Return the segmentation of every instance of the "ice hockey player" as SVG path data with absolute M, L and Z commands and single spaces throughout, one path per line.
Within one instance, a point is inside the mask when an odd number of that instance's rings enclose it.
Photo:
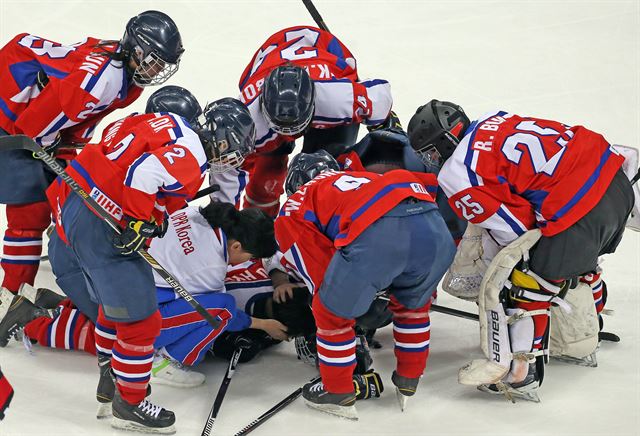
M 89 142 L 98 122 L 114 110 L 128 106 L 139 97 L 144 86 L 161 84 L 177 71 L 183 48 L 180 34 L 173 20 L 162 12 L 146 11 L 130 19 L 121 40 L 102 40 L 88 37 L 82 43 L 67 46 L 26 33 L 19 34 L 0 50 L 0 79 L 3 84 L 0 94 L 3 109 L 0 113 L 0 135 L 24 134 L 33 138 L 59 159 L 66 160 L 74 158 L 76 153 L 73 149 Z M 0 203 L 5 204 L 8 224 L 4 237 L 1 264 L 4 271 L 2 286 L 15 293 L 23 282 L 33 285 L 39 264 L 42 245 L 42 233 L 52 221 L 44 192 L 55 176 L 38 160 L 33 158 L 29 152 L 17 150 L 3 153 L 0 163 Z
M 355 364 L 355 318 L 366 313 L 379 290 L 390 288 L 390 308 L 393 313 L 395 348 L 397 367 L 392 377 L 400 403 L 403 408 L 407 398 L 414 394 L 425 366 L 429 347 L 429 315 L 430 297 L 453 257 L 454 244 L 431 196 L 427 193 L 422 177 L 426 175 L 401 170 L 391 171 L 383 175 L 367 172 L 340 172 L 336 162 L 325 150 L 312 154 L 300 154 L 294 157 L 289 168 L 286 183 L 288 191 L 294 192 L 283 206 L 275 223 L 276 238 L 283 253 L 283 265 L 301 278 L 313 295 L 312 307 L 317 329 L 317 349 L 322 382 L 304 385 L 303 396 L 310 407 L 351 419 L 357 419 L 352 375 Z
M 220 185 L 222 190 L 212 195 L 223 201 L 239 204 L 242 193 L 246 186 L 245 206 L 257 206 L 275 218 L 279 208 L 279 198 L 282 193 L 288 158 L 293 149 L 295 139 L 304 136 L 303 152 L 312 152 L 321 147 L 328 150 L 335 156 L 344 151 L 345 147 L 355 143 L 360 122 L 370 126 L 383 124 L 390 113 L 392 102 L 389 83 L 383 79 L 359 80 L 355 59 L 348 49 L 332 34 L 314 27 L 296 26 L 279 31 L 267 39 L 255 53 L 242 75 L 239 84 L 241 99 L 248 107 L 256 124 L 256 152 L 237 173 L 232 172 L 212 178 L 212 182 Z
M 171 432 L 175 421 L 174 414 L 144 399 L 153 360 L 153 343 L 161 328 L 161 316 L 158 310 L 155 286 L 151 269 L 143 259 L 132 254 L 150 238 L 164 234 L 168 226 L 165 216 L 183 207 L 201 185 L 205 170 L 222 171 L 232 166 L 242 151 L 253 147 L 255 128 L 245 106 L 237 100 L 227 98 L 212 103 L 204 109 L 204 124 L 194 131 L 182 118 L 169 114 L 144 114 L 117 121 L 108 127 L 100 143 L 86 147 L 69 166 L 68 173 L 107 211 L 124 226 L 122 233 L 116 236 L 59 178 L 48 190 L 48 197 L 56 216 L 58 236 L 70 244 L 76 259 L 76 267 L 90 280 L 92 292 L 100 304 L 96 327 L 96 343 L 102 368 L 110 362 L 117 379 L 117 389 L 113 401 L 113 427 L 155 432 Z
M 543 379 L 549 334 L 549 311 L 553 303 L 569 309 L 566 300 L 570 299 L 578 315 L 573 322 L 581 321 L 588 337 L 566 337 L 565 341 L 570 348 L 592 353 L 597 345 L 598 325 L 589 284 L 598 286 L 597 262 L 600 255 L 614 252 L 622 236 L 627 218 L 633 206 L 633 194 L 629 181 L 620 169 L 624 159 L 602 136 L 581 126 L 570 126 L 554 121 L 520 116 L 502 111 L 491 112 L 471 123 L 461 107 L 449 102 L 433 100 L 419 108 L 409 124 L 408 131 L 412 145 L 426 163 L 441 167 L 438 180 L 459 216 L 485 229 L 501 250 L 492 261 L 479 296 L 482 345 L 488 360 L 475 361 L 461 369 L 459 379 L 462 384 L 479 385 L 481 390 L 539 401 L 537 390 Z M 571 290 L 571 282 L 581 277 L 580 285 Z

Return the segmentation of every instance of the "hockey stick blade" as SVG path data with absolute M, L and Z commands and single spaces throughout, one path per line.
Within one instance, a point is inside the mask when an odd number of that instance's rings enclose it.
M 233 436 L 243 436 L 250 433 L 278 412 L 290 404 L 302 394 L 302 386 L 293 392 L 266 412 L 257 418 L 239 431 Z M 319 376 L 309 381 L 314 384 L 322 378 Z
M 23 135 L 25 139 L 23 143 L 23 148 L 32 151 L 35 157 L 41 160 L 79 196 L 80 196 L 87 206 L 117 233 L 120 234 L 121 230 L 119 223 L 92 197 L 66 172 L 65 168 L 60 165 L 55 158 L 42 149 L 34 140 Z M 216 318 L 203 308 L 184 287 L 145 250 L 141 248 L 136 252 L 171 286 L 171 288 L 193 307 L 214 329 L 218 329 L 221 324 L 221 320 Z M 2 148 L 2 142 L 0 142 L 0 148 Z
M 320 29 L 325 31 L 330 32 L 330 31 L 312 1 L 313 0 L 302 0 L 303 3 Z
M 220 386 L 211 410 L 204 427 L 201 436 L 210 436 L 212 428 L 226 394 L 227 390 L 236 368 L 243 349 L 244 348 L 236 348 L 229 362 L 226 374 Z
M 37 143 L 34 142 L 33 139 L 28 136 L 24 135 L 13 135 L 9 136 L 0 136 L 0 151 L 19 150 L 28 150 L 34 152 L 41 150 Z

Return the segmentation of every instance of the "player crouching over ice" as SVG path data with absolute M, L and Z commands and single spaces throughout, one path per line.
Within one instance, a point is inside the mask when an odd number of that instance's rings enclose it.
M 621 169 L 624 158 L 600 135 L 581 126 L 568 126 L 559 122 L 515 115 L 502 111 L 489 113 L 471 124 L 461 107 L 452 103 L 433 100 L 420 108 L 409 123 L 408 132 L 413 147 L 426 163 L 440 167 L 438 182 L 449 198 L 450 204 L 459 216 L 483 228 L 501 249 L 489 266 L 480 286 L 479 304 L 482 348 L 488 360 L 475 360 L 460 370 L 459 380 L 462 384 L 475 385 L 484 391 L 538 401 L 537 390 L 542 381 L 548 352 L 549 314 L 552 304 L 562 307 L 567 313 L 573 310 L 564 297 L 572 293 L 574 311 L 584 309 L 582 296 L 591 294 L 588 284 L 596 282 L 588 274 L 597 270 L 598 256 L 614 252 L 622 237 L 626 220 L 633 207 L 633 194 L 629 181 Z M 588 341 L 574 341 L 573 348 L 591 348 L 587 355 L 596 349 L 598 325 L 593 302 L 588 302 L 584 317 L 580 314 L 571 322 L 577 329 L 579 321 L 596 332 Z M 578 277 L 582 278 L 577 288 L 571 285 Z
M 287 192 L 292 193 L 281 210 L 275 224 L 276 238 L 283 253 L 283 265 L 303 280 L 313 294 L 312 308 L 317 328 L 317 349 L 322 382 L 304 385 L 302 396 L 310 407 L 345 418 L 357 419 L 352 375 L 356 364 L 355 318 L 364 314 L 368 310 L 378 291 L 391 288 L 390 309 L 393 313 L 394 334 L 397 365 L 392 377 L 401 406 L 414 394 L 425 367 L 428 354 L 430 329 L 429 315 L 430 297 L 451 261 L 455 250 L 452 238 L 431 197 L 426 191 L 421 175 L 398 169 L 382 175 L 368 172 L 339 172 L 337 163 L 328 153 L 321 151 L 315 154 L 300 154 L 291 161 L 286 182 Z
M 86 147 L 70 165 L 69 173 L 85 191 L 90 192 L 124 227 L 122 234 L 117 235 L 58 180 L 48 191 L 49 202 L 56 213 L 58 235 L 72 247 L 76 267 L 86 278 L 94 297 L 100 305 L 96 326 L 96 346 L 102 361 L 110 361 L 117 382 L 113 405 L 113 427 L 143 431 L 169 433 L 174 432 L 175 414 L 145 400 L 153 360 L 154 340 L 161 332 L 162 318 L 158 309 L 155 286 L 151 267 L 139 256 L 130 256 L 150 238 L 163 235 L 167 227 L 165 216 L 183 207 L 186 200 L 193 197 L 202 183 L 204 170 L 228 167 L 226 152 L 253 145 L 255 130 L 246 108 L 237 100 L 226 99 L 213 103 L 206 108 L 202 127 L 189 126 L 184 119 L 170 114 L 148 114 L 129 117 L 109 125 L 101 143 Z

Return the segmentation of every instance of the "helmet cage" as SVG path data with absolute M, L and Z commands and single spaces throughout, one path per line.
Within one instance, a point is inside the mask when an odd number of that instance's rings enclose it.
M 280 135 L 291 136 L 295 136 L 304 132 L 311 123 L 314 113 L 315 107 L 315 103 L 313 103 L 309 111 L 307 118 L 301 122 L 293 124 L 285 124 L 281 122 L 274 121 L 269 114 L 261 100 L 261 110 L 271 129 Z
M 135 84 L 141 87 L 160 85 L 164 83 L 174 74 L 178 71 L 180 59 L 174 64 L 166 62 L 154 51 L 150 52 L 146 57 L 142 58 L 144 51 L 140 46 L 135 46 L 135 59 L 138 65 L 133 72 L 132 79 Z
M 315 336 L 311 336 L 309 339 L 304 336 L 298 336 L 294 338 L 295 348 L 298 357 L 302 362 L 317 367 L 317 350 L 315 340 Z

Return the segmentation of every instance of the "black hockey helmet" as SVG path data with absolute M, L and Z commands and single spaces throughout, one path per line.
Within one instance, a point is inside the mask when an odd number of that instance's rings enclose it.
M 128 64 L 126 67 L 131 75 L 133 82 L 142 87 L 161 84 L 165 82 L 178 70 L 180 58 L 184 51 L 179 31 L 173 20 L 167 15 L 161 12 L 152 10 L 143 12 L 128 21 L 121 43 L 127 64 L 130 59 L 134 59 L 138 66 L 132 71 Z
M 412 147 L 428 167 L 441 167 L 446 160 L 451 156 L 470 124 L 470 120 L 461 107 L 453 103 L 434 99 L 419 108 L 408 123 L 408 135 Z
M 313 153 L 301 153 L 293 157 L 289 165 L 287 175 L 285 182 L 285 189 L 288 196 L 290 196 L 298 190 L 301 186 L 310 181 L 323 172 L 329 170 L 339 171 L 340 167 L 337 161 L 325 150 L 321 149 Z
M 170 112 L 178 115 L 186 119 L 192 127 L 198 127 L 198 118 L 202 113 L 202 108 L 194 95 L 186 89 L 179 86 L 171 85 L 167 85 L 157 90 L 148 98 L 145 113 L 164 112 Z
M 255 125 L 247 108 L 243 103 L 236 99 L 228 97 L 213 102 L 206 105 L 201 126 L 197 130 L 206 152 L 210 167 L 211 173 L 222 173 L 234 168 L 238 168 L 249 154 L 253 153 L 255 149 Z
M 265 80 L 260 97 L 260 103 L 261 109 L 271 128 L 278 133 L 283 135 L 292 136 L 302 133 L 309 125 L 313 116 L 315 107 L 314 103 L 315 91 L 314 84 L 306 70 L 291 63 L 274 69 Z

